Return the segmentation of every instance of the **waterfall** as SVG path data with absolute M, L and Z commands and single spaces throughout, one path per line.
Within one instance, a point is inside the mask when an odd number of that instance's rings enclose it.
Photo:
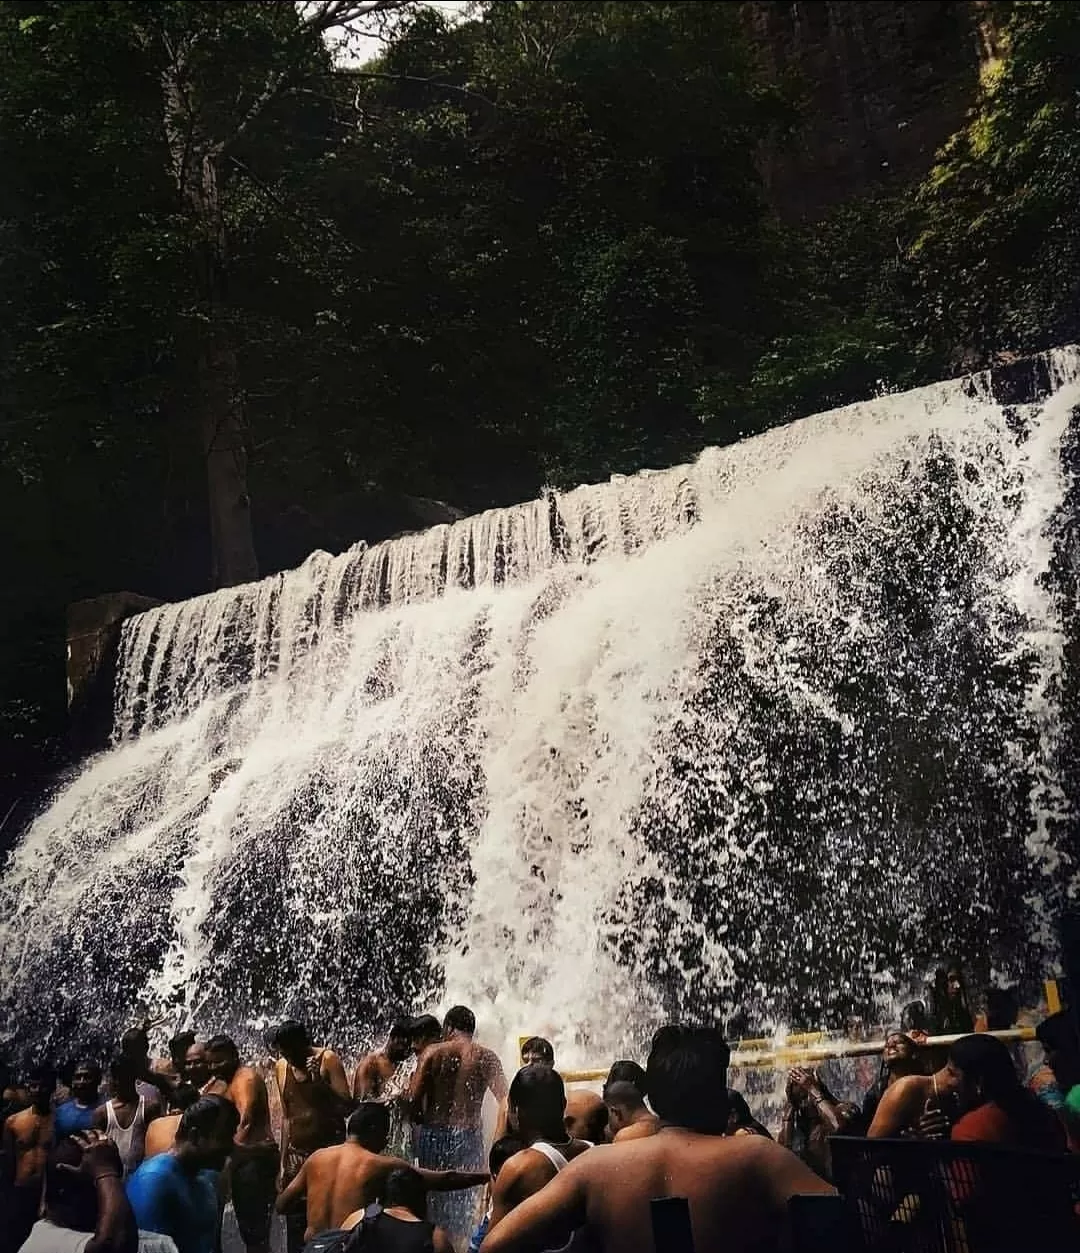
M 255 1040 L 270 1021 L 296 1015 L 338 1045 L 356 1049 L 395 1013 L 453 1001 L 471 1004 L 494 1037 L 550 1032 L 566 1061 L 620 1053 L 668 1013 L 756 1027 L 834 1022 L 851 1010 L 883 1013 L 939 959 L 958 950 L 983 979 L 1037 980 L 1055 961 L 1053 923 L 1072 869 L 1061 764 L 1068 616 L 1062 572 L 1080 353 L 1066 348 L 1041 359 L 1045 394 L 1021 404 L 999 404 L 988 374 L 850 405 L 702 455 L 692 464 L 588 486 L 335 556 L 317 552 L 298 570 L 144 613 L 125 624 L 118 665 L 112 745 L 80 766 L 23 833 L 0 878 L 0 1030 L 62 1051 L 112 1038 L 137 1009 Z

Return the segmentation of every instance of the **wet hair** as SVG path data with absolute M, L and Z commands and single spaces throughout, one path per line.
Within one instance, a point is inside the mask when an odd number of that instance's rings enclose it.
M 283 1054 L 294 1051 L 310 1048 L 310 1040 L 307 1027 L 303 1024 L 294 1020 L 286 1020 L 277 1027 L 272 1036 L 272 1047 L 275 1051 Z
M 385 1208 L 399 1206 L 407 1209 L 419 1218 L 424 1218 L 426 1214 L 427 1196 L 427 1188 L 422 1178 L 417 1171 L 410 1167 L 402 1167 L 389 1172 L 382 1190 L 382 1203 Z
M 1080 1035 L 1075 1021 L 1068 1011 L 1059 1011 L 1044 1019 L 1035 1029 L 1035 1037 L 1044 1049 L 1071 1054 L 1080 1054 Z
M 50 1064 L 42 1064 L 31 1069 L 28 1075 L 28 1081 L 32 1083 L 45 1086 L 50 1091 L 56 1088 L 57 1074 L 55 1067 Z
M 623 1109 L 636 1109 L 644 1105 L 644 1101 L 641 1093 L 636 1085 L 626 1080 L 618 1080 L 604 1084 L 603 1095 L 604 1103 Z
M 1006 1030 L 1012 1028 L 1018 1015 L 1018 1001 L 1015 989 L 994 987 L 987 990 L 986 999 L 987 1031 Z
M 429 1014 L 419 1016 L 412 1020 L 410 1031 L 411 1038 L 414 1042 L 420 1039 L 435 1039 L 441 1037 L 443 1029 L 437 1018 Z
M 133 1027 L 124 1032 L 120 1041 L 121 1053 L 144 1055 L 149 1054 L 149 1039 L 146 1030 L 141 1027 Z
M 1008 1049 L 1004 1043 L 991 1035 L 983 1033 L 963 1036 L 949 1048 L 949 1061 L 963 1073 L 965 1081 L 979 1086 L 983 1100 L 996 1104 L 1021 1125 L 1029 1125 L 1036 1121 L 1041 1109 L 1039 1099 L 1021 1084 Z
M 182 1082 L 173 1089 L 169 1098 L 170 1107 L 176 1111 L 183 1112 L 190 1108 L 200 1097 L 199 1089 L 193 1085 Z
M 494 1141 L 491 1147 L 488 1160 L 490 1173 L 493 1179 L 509 1159 L 524 1149 L 525 1145 L 519 1138 L 512 1136 L 504 1136 Z
M 372 1101 L 363 1101 L 350 1116 L 346 1125 L 346 1135 L 351 1138 L 366 1140 L 381 1138 L 385 1140 L 389 1135 L 391 1119 L 388 1106 L 382 1102 Z
M 647 1093 L 647 1082 L 645 1069 L 632 1060 L 617 1060 L 610 1068 L 605 1084 L 605 1091 L 607 1086 L 617 1083 L 629 1083 L 636 1087 L 639 1093 L 643 1098 Z
M 113 1057 L 109 1065 L 109 1076 L 111 1080 L 121 1084 L 125 1083 L 133 1086 L 137 1083 L 140 1072 L 139 1065 L 130 1054 L 121 1053 Z
M 523 1059 L 527 1054 L 534 1053 L 540 1056 L 544 1064 L 554 1067 L 554 1050 L 552 1045 L 547 1039 L 537 1036 L 529 1038 L 522 1043 L 520 1050 L 520 1055 Z
M 655 1112 L 664 1121 L 706 1134 L 722 1135 L 727 1128 L 727 1093 L 726 1074 L 731 1051 L 717 1028 L 694 1028 L 672 1025 L 660 1029 L 655 1035 L 646 1070 L 649 1097 Z
M 234 1136 L 240 1120 L 239 1113 L 235 1105 L 224 1097 L 217 1095 L 205 1095 L 200 1097 L 183 1112 L 176 1134 L 177 1140 L 186 1140 L 196 1136 L 202 1138 L 212 1133 L 223 1119 L 230 1123 L 229 1138 Z
M 744 1096 L 733 1088 L 727 1088 L 727 1094 L 729 1109 L 729 1114 L 734 1114 L 736 1127 L 743 1127 L 755 1125 L 756 1121 Z
M 208 1040 L 205 1046 L 207 1052 L 213 1051 L 225 1053 L 235 1060 L 239 1060 L 239 1052 L 235 1043 L 228 1035 L 219 1034 Z
M 179 1058 L 182 1063 L 190 1046 L 196 1042 L 196 1034 L 192 1031 L 183 1031 L 171 1038 L 168 1043 L 168 1049 L 170 1056 L 174 1061 Z
M 403 1017 L 395 1020 L 389 1030 L 389 1038 L 395 1038 L 393 1037 L 412 1039 L 414 1023 L 412 1019 Z
M 907 1004 L 902 1009 L 900 1019 L 900 1028 L 905 1032 L 917 1030 L 929 1032 L 930 1022 L 926 1007 L 923 1001 L 919 1000 Z
M 476 1025 L 475 1016 L 471 1010 L 463 1006 L 455 1006 L 449 1010 L 444 1019 L 444 1027 L 448 1030 L 454 1030 L 471 1035 L 475 1033 Z
M 73 1064 L 71 1075 L 71 1080 L 80 1071 L 85 1071 L 95 1076 L 99 1083 L 103 1073 L 101 1064 L 93 1059 L 80 1059 Z
M 509 1104 L 536 1126 L 561 1126 L 565 1111 L 566 1101 L 565 1087 L 562 1078 L 555 1070 L 548 1066 L 533 1064 L 520 1068 L 509 1087 Z

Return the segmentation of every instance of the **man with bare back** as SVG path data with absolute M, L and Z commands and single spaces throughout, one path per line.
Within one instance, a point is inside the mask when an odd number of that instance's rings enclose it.
M 349 1214 L 364 1210 L 376 1200 L 391 1172 L 408 1168 L 408 1162 L 384 1153 L 390 1126 L 390 1112 L 384 1103 L 367 1100 L 348 1119 L 346 1143 L 317 1151 L 306 1160 L 298 1175 L 277 1198 L 278 1212 L 288 1212 L 306 1195 L 306 1240 L 325 1230 L 340 1228 Z M 489 1179 L 487 1171 L 437 1171 L 419 1170 L 425 1188 L 435 1191 L 452 1191 L 483 1186 Z
M 32 1071 L 26 1086 L 30 1106 L 9 1116 L 3 1124 L 3 1160 L 7 1177 L 0 1181 L 0 1195 L 7 1202 L 4 1206 L 4 1230 L 0 1232 L 0 1248 L 18 1250 L 29 1235 L 37 1219 L 42 1197 L 45 1168 L 54 1140 L 54 1117 L 52 1099 L 56 1086 L 56 1076 L 52 1067 L 44 1066 Z
M 475 1017 L 471 1010 L 457 1005 L 445 1016 L 443 1041 L 431 1046 L 422 1056 L 410 1090 L 410 1104 L 416 1129 L 415 1149 L 419 1167 L 431 1169 L 482 1170 L 485 1163 L 482 1118 L 484 1096 L 489 1090 L 498 1104 L 507 1097 L 507 1081 L 496 1053 L 474 1042 Z M 429 1204 L 430 1219 L 448 1232 L 455 1246 L 461 1247 L 475 1228 L 478 1196 L 471 1192 L 460 1192 L 452 1197 L 431 1197 Z
M 668 1027 L 657 1034 L 647 1069 L 649 1097 L 662 1125 L 654 1135 L 583 1152 L 538 1191 L 491 1225 L 481 1253 L 531 1253 L 560 1248 L 581 1228 L 590 1244 L 621 1253 L 652 1253 L 654 1245 L 650 1209 L 653 1198 L 678 1197 L 687 1199 L 696 1247 L 701 1250 L 724 1249 L 726 1253 L 762 1253 L 779 1248 L 788 1236 L 790 1198 L 795 1194 L 830 1193 L 834 1190 L 788 1150 L 762 1136 L 725 1137 L 728 1116 L 726 1074 L 728 1048 L 715 1029 Z
M 227 1097 L 237 1109 L 239 1117 L 229 1168 L 233 1204 L 241 1237 L 249 1253 L 269 1253 L 270 1229 L 280 1162 L 278 1147 L 272 1135 L 267 1090 L 263 1079 L 253 1067 L 241 1065 L 236 1044 L 228 1036 L 220 1035 L 208 1040 L 205 1053 L 212 1080 L 203 1091 Z
M 306 1026 L 289 1020 L 274 1032 L 273 1047 L 280 1057 L 275 1064 L 275 1076 L 282 1108 L 280 1185 L 284 1187 L 294 1179 L 309 1156 L 320 1149 L 341 1143 L 344 1138 L 346 1116 L 353 1102 L 342 1061 L 331 1049 L 312 1046 Z M 289 1253 L 297 1253 L 303 1242 L 303 1211 L 293 1208 L 285 1211 Z

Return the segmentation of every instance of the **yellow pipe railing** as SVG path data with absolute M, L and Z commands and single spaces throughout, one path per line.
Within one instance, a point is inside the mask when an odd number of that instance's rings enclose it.
M 879 1054 L 884 1048 L 884 1039 L 873 1041 L 824 1041 L 824 1033 L 806 1033 L 801 1036 L 792 1036 L 783 1044 L 773 1048 L 757 1048 L 758 1040 L 741 1040 L 731 1055 L 730 1064 L 731 1069 L 785 1068 L 815 1063 L 836 1058 L 865 1056 Z M 564 1081 L 570 1083 L 603 1082 L 607 1076 L 607 1070 L 560 1071 Z M 1034 1027 L 1021 1027 L 986 1033 L 1008 1043 L 1035 1039 Z M 924 1043 L 926 1048 L 948 1047 L 967 1033 L 931 1037 Z M 791 1047 L 791 1042 L 798 1039 L 813 1041 L 798 1047 Z

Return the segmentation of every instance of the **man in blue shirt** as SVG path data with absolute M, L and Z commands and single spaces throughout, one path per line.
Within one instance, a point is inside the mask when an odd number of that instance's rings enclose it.
M 217 1179 L 227 1160 L 239 1122 L 236 1106 L 222 1096 L 203 1096 L 185 1111 L 178 1126 L 174 1146 L 170 1151 L 143 1162 L 127 1182 L 127 1194 L 140 1230 L 160 1233 L 172 1237 L 180 1253 L 214 1253 L 218 1222 Z
M 91 1129 L 94 1113 L 101 1103 L 101 1090 L 102 1069 L 95 1061 L 81 1061 L 75 1070 L 71 1082 L 71 1098 L 56 1107 L 54 1124 L 56 1140 Z

